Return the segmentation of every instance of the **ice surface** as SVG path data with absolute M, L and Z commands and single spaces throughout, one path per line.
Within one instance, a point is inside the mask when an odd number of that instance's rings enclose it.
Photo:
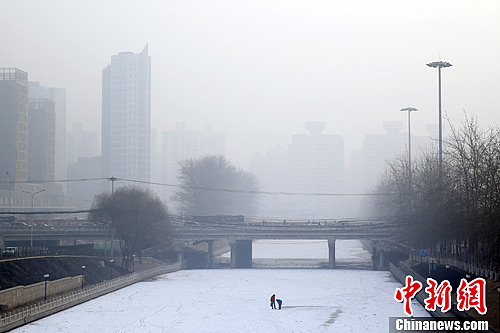
M 12 332 L 86 332 L 271 332 L 388 332 L 389 316 L 404 316 L 403 305 L 393 299 L 395 289 L 402 286 L 388 272 L 382 271 L 329 269 L 213 269 L 209 270 L 186 270 L 160 276 L 150 281 L 141 282 L 22 327 Z M 269 299 L 273 293 L 284 301 L 282 310 L 270 310 Z M 427 316 L 427 312 L 415 301 L 412 306 L 416 316 Z M 352 248 L 346 252 L 352 255 Z

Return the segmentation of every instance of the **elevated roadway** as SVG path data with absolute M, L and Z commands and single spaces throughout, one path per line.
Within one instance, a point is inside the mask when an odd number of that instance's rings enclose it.
M 179 244 L 191 244 L 197 242 L 207 242 L 210 258 L 213 254 L 213 240 L 227 240 L 231 247 L 231 267 L 251 267 L 252 255 L 252 241 L 259 239 L 299 239 L 310 240 L 319 239 L 328 241 L 329 251 L 329 264 L 331 268 L 335 267 L 335 239 L 361 239 L 378 240 L 389 239 L 395 235 L 395 230 L 385 222 L 377 221 L 336 222 L 310 223 L 236 223 L 232 224 L 224 223 L 218 223 L 202 224 L 191 221 L 174 224 L 175 238 Z M 37 227 L 25 226 L 21 227 L 0 227 L 0 246 L 15 246 L 20 243 L 26 246 L 32 239 L 35 247 L 50 242 L 55 245 L 64 240 L 86 240 L 90 241 L 110 239 L 112 234 L 109 228 L 99 226 L 61 227 Z
M 208 252 L 211 259 L 213 255 L 213 241 L 221 239 L 228 239 L 231 250 L 231 267 L 235 268 L 242 267 L 252 267 L 252 241 L 260 239 L 297 239 L 310 240 L 319 239 L 328 241 L 329 263 L 330 268 L 335 268 L 335 240 L 340 239 L 359 239 L 378 240 L 391 239 L 395 234 L 394 228 L 384 222 L 376 221 L 359 221 L 351 223 L 344 222 L 312 223 L 251 223 L 229 224 L 220 223 L 216 224 L 203 224 L 191 222 L 182 224 L 177 224 L 175 228 L 176 234 L 175 238 L 179 241 L 192 242 L 208 242 Z M 373 255 L 375 267 L 383 253 Z

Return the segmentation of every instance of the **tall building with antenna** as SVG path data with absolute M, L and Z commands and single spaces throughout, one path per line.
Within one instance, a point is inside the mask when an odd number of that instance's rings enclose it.
M 123 52 L 111 56 L 111 63 L 103 70 L 102 77 L 102 176 L 107 178 L 113 177 L 143 181 L 150 181 L 150 173 L 151 97 L 151 59 L 148 53 L 148 44 L 141 53 Z

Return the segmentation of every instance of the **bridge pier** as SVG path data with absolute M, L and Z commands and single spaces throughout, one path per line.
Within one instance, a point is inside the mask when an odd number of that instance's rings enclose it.
M 213 240 L 209 240 L 208 242 L 207 240 L 208 248 L 208 267 L 211 268 L 213 263 L 214 257 L 214 242 Z
M 378 266 L 378 256 L 377 249 L 374 245 L 372 248 L 372 266 L 373 270 L 376 270 Z
M 177 262 L 181 263 L 181 267 L 184 269 L 185 268 L 184 257 L 184 249 L 181 247 L 177 252 Z
M 377 249 L 377 247 L 373 246 L 372 249 L 372 262 L 373 270 L 387 270 L 388 268 L 388 262 L 386 256 L 386 250 L 383 250 L 383 246 L 382 245 L 382 249 Z
M 329 261 L 328 268 L 332 269 L 335 268 L 335 239 L 328 239 L 328 243 Z
M 252 268 L 252 240 L 236 240 L 234 241 L 230 241 L 231 255 L 231 268 Z

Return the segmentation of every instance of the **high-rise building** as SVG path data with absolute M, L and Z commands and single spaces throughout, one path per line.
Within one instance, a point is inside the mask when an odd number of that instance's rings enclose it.
M 290 172 L 291 167 L 290 158 L 290 151 L 279 146 L 276 146 L 264 154 L 256 152 L 250 157 L 249 164 L 249 171 L 256 176 L 261 190 L 271 192 L 292 192 Z M 291 215 L 289 209 L 293 206 L 289 197 L 281 195 L 267 195 L 264 200 L 260 200 L 259 205 L 259 210 L 261 214 L 272 216 L 281 216 L 286 217 Z
M 87 158 L 92 157 L 99 156 L 98 141 L 98 135 L 97 131 L 89 130 L 85 129 L 82 123 L 73 123 L 72 130 L 66 133 L 66 162 L 68 166 L 78 162 L 79 158 Z M 100 171 L 99 176 L 100 178 Z
M 268 195 L 260 206 L 262 214 L 295 218 L 328 218 L 341 217 L 344 213 L 341 198 L 327 194 L 342 193 L 343 189 L 344 169 L 344 144 L 342 135 L 329 135 L 321 134 L 326 125 L 322 122 L 307 122 L 304 127 L 310 132 L 306 134 L 296 134 L 292 136 L 292 141 L 287 151 L 277 147 L 262 156 L 255 154 L 250 158 L 250 171 L 256 175 L 262 190 L 270 192 L 292 192 L 296 193 L 290 196 L 276 195 Z M 319 195 L 311 195 L 312 192 Z
M 292 189 L 294 192 L 319 193 L 337 193 L 342 192 L 344 175 L 344 144 L 342 135 L 325 135 L 321 133 L 325 128 L 324 122 L 307 122 L 304 127 L 310 132 L 307 134 L 296 134 L 292 136 L 292 143 L 290 147 L 291 157 L 291 177 Z M 308 197 L 297 197 L 295 208 L 297 214 L 306 216 L 325 216 L 330 217 L 337 216 L 341 216 L 339 211 L 341 204 L 337 197 L 329 196 L 306 196 Z
M 6 178 L 10 182 L 27 180 L 28 140 L 28 74 L 25 72 L 16 68 L 0 68 L 0 170 L 0 180 Z M 9 190 L 14 189 L 14 184 L 10 184 Z
M 55 102 L 51 100 L 43 98 L 29 98 L 28 115 L 28 181 L 53 181 L 55 176 Z
M 151 59 L 148 53 L 147 44 L 141 53 L 124 52 L 111 56 L 111 63 L 103 70 L 102 77 L 102 157 L 103 177 L 114 177 L 144 181 L 150 181 L 150 149 L 151 81 Z
M 66 179 L 66 159 L 65 155 L 66 151 L 66 89 L 62 88 L 48 87 L 42 85 L 38 82 L 29 81 L 29 99 L 38 98 L 42 98 L 50 100 L 54 102 L 55 120 L 55 145 L 54 178 L 57 180 L 62 180 Z M 64 182 L 60 185 L 64 187 Z
M 73 197 L 77 209 L 88 209 L 91 205 L 95 196 L 101 192 L 101 185 L 98 181 L 92 180 L 82 182 L 68 182 L 67 187 L 67 194 Z M 101 172 L 101 164 L 102 156 L 96 156 L 92 157 L 80 157 L 77 162 L 70 165 L 68 165 L 67 171 L 68 179 L 93 179 L 100 178 Z
M 226 150 L 225 139 L 225 134 L 221 133 L 214 133 L 210 126 L 205 126 L 202 132 L 198 131 L 186 130 L 185 123 L 176 123 L 176 131 L 169 131 L 163 132 L 163 168 L 165 171 L 165 181 L 171 184 L 175 184 L 179 167 L 179 163 L 187 159 L 195 159 L 205 155 L 224 155 Z
M 225 133 L 214 133 L 210 126 L 204 126 L 203 131 L 199 131 L 187 130 L 185 123 L 176 123 L 176 131 L 169 131 L 163 132 L 162 143 L 162 159 L 163 181 L 169 184 L 177 184 L 177 179 L 180 162 L 187 159 L 196 159 L 205 155 L 225 155 L 226 147 Z M 170 188 L 166 188 L 163 195 L 168 198 L 173 193 Z
M 352 154 L 351 161 L 352 179 L 353 183 L 351 185 L 359 192 L 367 192 L 374 191 L 383 174 L 389 163 L 393 161 L 398 155 L 402 155 L 406 156 L 408 153 L 408 133 L 402 131 L 404 124 L 402 121 L 383 121 L 383 127 L 386 133 L 382 134 L 372 134 L 366 135 L 363 143 L 362 150 Z M 411 135 L 412 144 L 412 158 L 416 158 L 433 143 L 433 137 L 437 139 L 437 125 L 426 125 L 428 136 Z

